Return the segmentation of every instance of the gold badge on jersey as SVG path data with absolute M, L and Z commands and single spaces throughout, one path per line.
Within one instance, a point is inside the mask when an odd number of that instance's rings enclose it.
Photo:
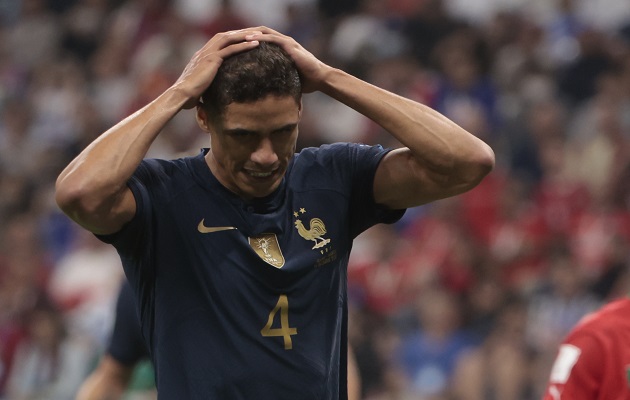
M 265 233 L 255 237 L 249 237 L 248 240 L 250 245 L 263 261 L 279 269 L 283 267 L 285 263 L 285 260 L 279 245 L 276 235 L 271 233 Z
M 329 245 L 331 244 L 331 238 L 326 238 L 327 230 L 323 221 L 317 217 L 308 219 L 308 227 L 298 217 L 307 213 L 305 208 L 300 208 L 299 211 L 295 211 L 293 214 L 295 218 L 294 225 L 299 235 L 304 239 L 314 243 L 312 250 L 318 250 L 322 257 L 317 259 L 314 265 L 315 269 L 321 267 L 334 261 L 338 258 L 337 251 Z

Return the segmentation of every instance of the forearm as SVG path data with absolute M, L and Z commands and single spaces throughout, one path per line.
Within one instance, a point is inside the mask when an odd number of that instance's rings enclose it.
M 110 209 L 114 209 L 121 195 L 126 189 L 126 183 L 146 154 L 152 143 L 166 124 L 180 109 L 186 98 L 175 89 L 169 89 L 148 105 L 123 120 L 104 133 L 82 151 L 59 175 L 56 185 L 56 199 L 61 208 L 77 221 L 89 226 L 89 221 L 82 221 L 82 215 L 99 215 L 103 219 Z
M 116 400 L 121 398 L 124 392 L 124 388 L 116 381 L 108 381 L 105 377 L 99 376 L 90 376 L 84 383 L 80 389 L 75 399 L 76 400 Z
M 75 400 L 116 400 L 122 398 L 124 393 L 131 378 L 133 368 L 121 364 L 108 355 L 105 355 L 101 360 L 96 370 L 91 373 L 78 390 Z
M 458 170 L 464 171 L 480 163 L 487 162 L 488 157 L 493 159 L 492 151 L 485 143 L 433 109 L 370 84 L 337 69 L 331 69 L 327 74 L 321 91 L 354 109 L 377 123 L 392 135 L 405 146 L 410 149 L 411 153 L 427 167 L 439 173 L 450 174 Z
M 88 146 L 63 170 L 58 179 L 62 185 L 65 181 L 76 180 L 84 181 L 95 187 L 109 187 L 124 184 L 144 157 L 152 143 L 166 124 L 180 109 L 185 99 L 179 97 L 175 91 L 171 90 L 164 93 L 155 100 L 109 129 Z

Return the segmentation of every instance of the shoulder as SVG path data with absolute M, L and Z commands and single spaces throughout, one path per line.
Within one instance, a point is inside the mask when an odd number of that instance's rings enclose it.
M 623 346 L 625 339 L 624 332 L 629 332 L 630 323 L 626 317 L 630 311 L 630 299 L 625 299 L 608 303 L 598 310 L 584 317 L 573 329 L 567 336 L 563 342 L 560 353 L 573 354 L 574 357 L 589 361 L 590 362 L 581 364 L 591 367 L 601 368 L 600 360 L 610 355 L 610 350 L 620 344 Z
M 621 325 L 630 326 L 630 321 L 625 317 L 630 314 L 630 298 L 624 298 L 622 299 L 614 300 L 582 318 L 571 333 L 568 339 L 576 336 L 593 335 L 605 335 L 612 331 L 617 331 Z
M 301 150 L 297 155 L 300 157 L 320 159 L 325 159 L 329 157 L 340 156 L 350 156 L 353 154 L 377 154 L 387 152 L 381 145 L 371 145 L 356 143 L 339 142 L 337 143 L 325 144 L 318 147 L 308 147 Z
M 351 143 L 335 143 L 320 146 L 306 148 L 297 153 L 293 159 L 288 175 L 291 182 L 300 186 L 304 183 L 320 185 L 326 183 L 326 186 L 344 185 L 347 187 L 349 183 L 362 181 L 371 182 L 378 164 L 387 151 L 380 146 L 373 146 Z
M 172 199 L 187 191 L 201 180 L 198 164 L 201 163 L 194 157 L 188 157 L 171 160 L 159 159 L 152 158 L 143 160 L 127 183 L 140 209 L 146 207 L 150 204 L 167 203 Z
M 630 299 L 621 299 L 607 304 L 582 319 L 569 334 L 560 346 L 552 369 L 545 399 L 556 399 L 561 397 L 551 395 L 555 393 L 562 393 L 563 399 L 593 399 L 604 386 L 604 376 L 616 376 L 618 370 L 625 367 L 618 365 L 618 355 L 623 354 L 628 342 L 627 336 L 630 329 L 624 328 L 630 325 L 626 317 L 630 312 Z
M 170 184 L 181 184 L 188 181 L 186 178 L 192 178 L 195 173 L 196 165 L 199 163 L 195 161 L 197 157 L 186 157 L 182 158 L 169 160 L 161 159 L 144 159 L 137 168 L 130 181 L 131 184 L 140 184 L 146 187 L 152 187 L 157 188 L 163 186 L 167 186 Z
M 151 158 L 142 160 L 138 168 L 138 172 L 145 172 L 157 175 L 172 175 L 192 170 L 194 157 L 184 157 L 186 158 L 170 159 L 172 160 Z
M 294 167 L 303 168 L 309 168 L 318 167 L 335 171 L 343 170 L 348 171 L 355 169 L 374 169 L 378 164 L 383 156 L 389 151 L 378 145 L 369 145 L 353 143 L 336 143 L 332 144 L 326 144 L 319 147 L 311 147 L 303 149 L 293 159 Z

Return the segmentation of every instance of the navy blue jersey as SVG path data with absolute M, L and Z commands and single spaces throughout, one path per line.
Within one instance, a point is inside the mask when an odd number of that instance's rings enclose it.
M 293 158 L 280 187 L 269 196 L 246 202 L 222 186 L 207 167 L 203 152 L 197 156 L 170 161 L 144 160 L 128 183 L 136 199 L 137 214 L 119 233 L 102 238 L 117 248 L 139 304 L 142 329 L 154 361 L 159 397 L 166 399 L 346 399 L 346 373 L 347 263 L 353 240 L 359 233 L 379 222 L 393 222 L 402 216 L 403 211 L 391 211 L 378 206 L 373 199 L 373 182 L 376 168 L 386 151 L 379 146 L 335 144 L 303 150 Z
M 125 281 L 121 286 L 117 300 L 116 307 L 116 312 L 114 324 L 107 349 L 107 353 L 122 364 L 131 367 L 141 360 L 148 358 L 148 353 L 142 336 L 140 324 L 136 308 L 135 297 L 130 285 Z

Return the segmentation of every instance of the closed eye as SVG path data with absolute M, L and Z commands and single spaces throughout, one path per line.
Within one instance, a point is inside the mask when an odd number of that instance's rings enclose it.
M 294 131 L 297 125 L 298 124 L 289 124 L 273 131 L 273 134 L 285 135 L 290 134 Z
M 224 131 L 224 133 L 232 137 L 238 138 L 242 138 L 251 137 L 257 134 L 256 132 L 248 130 L 242 129 L 232 129 Z
M 227 129 L 223 132 L 227 135 L 234 138 L 245 139 L 253 138 L 258 136 L 260 132 L 238 128 L 234 129 Z M 293 124 L 288 124 L 272 131 L 271 132 L 272 135 L 284 136 L 292 134 L 295 130 L 298 124 L 291 123 Z

